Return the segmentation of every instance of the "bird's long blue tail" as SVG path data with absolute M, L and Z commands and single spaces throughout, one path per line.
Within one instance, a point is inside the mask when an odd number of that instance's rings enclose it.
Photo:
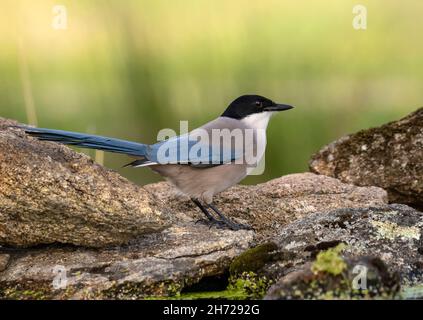
M 147 145 L 124 140 L 94 135 L 59 130 L 40 128 L 30 128 L 26 127 L 25 132 L 30 135 L 36 137 L 41 140 L 58 142 L 58 143 L 77 146 L 83 148 L 96 149 L 105 151 L 125 154 L 133 156 L 145 156 Z

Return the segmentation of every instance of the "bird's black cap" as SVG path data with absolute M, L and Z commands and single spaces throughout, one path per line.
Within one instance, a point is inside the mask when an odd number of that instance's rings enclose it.
M 264 112 L 272 112 L 288 110 L 293 108 L 293 106 L 282 104 L 278 104 L 269 99 L 259 95 L 243 95 L 234 100 L 226 109 L 222 116 L 237 119 L 241 119 L 246 117 L 252 114 Z

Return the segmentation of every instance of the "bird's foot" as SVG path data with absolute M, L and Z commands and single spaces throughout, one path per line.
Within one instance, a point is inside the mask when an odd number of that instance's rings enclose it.
M 192 198 L 191 200 L 196 204 L 205 215 L 207 219 L 200 219 L 195 222 L 197 223 L 202 223 L 208 225 L 210 229 L 213 225 L 214 226 L 219 229 L 228 229 L 236 231 L 239 230 L 254 230 L 249 226 L 245 225 L 236 223 L 231 221 L 225 216 L 211 203 L 206 206 L 211 209 L 220 217 L 220 220 L 216 219 L 201 203 L 198 199 Z

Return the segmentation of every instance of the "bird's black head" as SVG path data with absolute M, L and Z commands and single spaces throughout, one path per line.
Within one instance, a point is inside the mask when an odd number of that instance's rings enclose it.
M 242 119 L 250 115 L 263 112 L 272 112 L 288 110 L 293 108 L 292 106 L 283 104 L 278 104 L 262 96 L 256 95 L 243 95 L 234 100 L 226 109 L 222 116 L 237 119 Z

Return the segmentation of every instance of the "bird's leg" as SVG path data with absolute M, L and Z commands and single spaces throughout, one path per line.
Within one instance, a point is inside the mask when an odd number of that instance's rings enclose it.
M 210 208 L 221 218 L 220 222 L 222 222 L 228 227 L 233 230 L 238 230 L 242 229 L 251 230 L 253 229 L 249 226 L 241 224 L 236 223 L 230 220 L 220 212 L 213 203 L 211 203 L 207 205 Z
M 191 201 L 196 204 L 205 215 L 210 222 L 217 222 L 218 220 L 213 217 L 208 211 L 201 203 L 198 199 L 191 198 Z

